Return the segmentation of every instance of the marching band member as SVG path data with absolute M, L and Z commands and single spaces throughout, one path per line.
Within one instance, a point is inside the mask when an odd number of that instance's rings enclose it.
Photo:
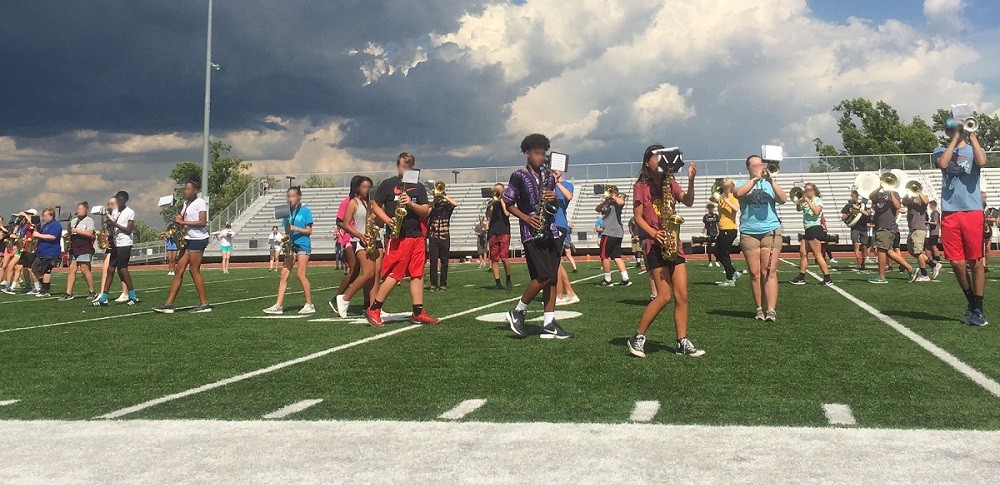
M 719 201 L 719 219 L 718 223 L 719 233 L 716 249 L 716 260 L 722 264 L 725 270 L 726 280 L 716 283 L 722 286 L 735 286 L 737 280 L 742 274 L 733 267 L 731 256 L 732 249 L 738 233 L 737 218 L 739 210 L 739 200 L 734 196 L 735 185 L 733 181 L 726 179 L 724 183 L 724 195 Z
M 941 215 L 938 209 L 937 201 L 931 200 L 928 204 L 928 217 L 927 221 L 928 229 L 928 235 L 925 244 L 925 251 L 929 261 L 935 261 L 932 279 L 936 279 L 942 267 L 940 249 L 940 231 Z
M 554 218 L 554 223 L 561 236 L 559 243 L 564 252 L 568 254 L 575 271 L 575 263 L 572 259 L 571 250 L 571 233 L 566 212 L 574 193 L 574 187 L 572 183 L 566 180 L 564 172 L 556 170 L 552 173 L 556 179 L 555 192 L 557 203 L 557 208 Z M 562 265 L 561 255 L 558 269 L 556 305 L 558 306 L 574 304 L 580 302 L 580 299 L 574 291 L 567 272 Z
M 712 267 L 716 265 L 720 265 L 718 261 L 713 261 L 711 257 L 716 256 L 716 248 L 715 248 L 719 233 L 719 215 L 715 211 L 715 203 L 708 203 L 706 206 L 706 212 L 702 219 L 703 227 L 701 233 L 706 236 L 705 251 L 708 261 L 708 266 Z
M 920 282 L 930 281 L 932 278 L 928 276 L 927 269 L 929 265 L 935 279 L 940 270 L 940 266 L 933 260 L 928 260 L 924 247 L 927 236 L 928 195 L 921 193 L 916 197 L 911 197 L 909 193 L 903 200 L 903 205 L 907 208 L 906 215 L 909 232 L 908 241 L 908 252 L 918 260 L 919 274 L 915 281 Z
M 283 235 L 279 233 L 278 226 L 273 226 L 271 232 L 268 236 L 269 260 L 269 267 L 268 271 L 270 272 L 275 270 L 279 264 L 279 258 L 282 240 L 283 240 Z
M 804 285 L 808 262 L 808 253 L 811 252 L 823 275 L 823 279 L 819 284 L 824 286 L 832 284 L 829 267 L 824 253 L 823 246 L 826 234 L 821 222 L 823 210 L 823 200 L 818 189 L 815 184 L 808 182 L 803 187 L 802 200 L 796 208 L 802 213 L 805 234 L 802 242 L 805 246 L 807 251 L 800 257 L 800 271 L 798 276 L 790 282 L 796 285 Z
M 341 245 L 347 266 L 345 274 L 337 290 L 336 295 L 344 294 L 352 283 L 359 277 L 361 269 L 356 260 L 356 252 L 352 246 L 351 240 L 352 240 L 351 234 L 341 228 L 345 225 L 355 224 L 353 220 L 347 218 L 347 208 L 353 202 L 354 198 L 353 194 L 357 192 L 357 189 L 366 177 L 360 175 L 356 175 L 351 178 L 349 194 L 341 202 L 338 209 L 336 224 L 337 228 L 334 236 Z M 371 295 L 365 294 L 365 309 L 371 303 L 367 298 Z M 332 304 L 336 304 L 336 296 L 335 296 Z M 362 202 L 367 204 L 367 198 Z
M 736 183 L 735 195 L 740 202 L 740 245 L 751 276 L 753 298 L 756 305 L 755 319 L 776 322 L 776 310 L 779 287 L 777 277 L 777 267 L 783 242 L 782 238 L 781 223 L 776 211 L 776 205 L 785 203 L 788 195 L 769 174 L 760 155 L 752 155 L 746 159 L 746 166 L 751 179 Z
M 314 222 L 311 210 L 301 202 L 302 194 L 300 186 L 292 186 L 287 189 L 286 198 L 289 208 L 289 215 L 284 218 L 283 223 L 292 246 L 292 257 L 286 258 L 283 262 L 280 274 L 276 301 L 274 305 L 263 310 L 265 314 L 274 315 L 279 315 L 283 313 L 283 303 L 289 278 L 292 268 L 296 267 L 296 275 L 302 287 L 305 300 L 304 306 L 299 310 L 298 314 L 312 314 L 316 311 L 311 299 L 311 286 L 307 276 L 307 272 L 311 251 L 311 237 Z
M 630 286 L 632 283 L 627 272 L 627 268 L 621 256 L 621 248 L 624 235 L 624 229 L 622 225 L 622 214 L 625 202 L 624 197 L 618 193 L 612 193 L 604 199 L 595 207 L 595 211 L 600 214 L 603 222 L 601 235 L 600 254 L 603 274 L 603 278 L 598 285 L 604 287 L 612 286 L 611 265 L 613 260 L 621 276 L 620 286 Z
M 545 217 L 543 206 L 556 203 L 554 176 L 545 167 L 547 153 L 550 147 L 550 140 L 542 134 L 530 134 L 521 141 L 520 148 L 526 159 L 526 166 L 511 174 L 510 181 L 503 194 L 502 201 L 509 212 L 519 219 L 520 233 L 529 274 L 531 279 L 514 308 L 507 313 L 507 320 L 510 328 L 518 339 L 528 337 L 524 326 L 527 307 L 539 293 L 543 293 L 543 326 L 541 338 L 550 339 L 566 339 L 574 337 L 559 325 L 555 318 L 556 285 L 562 250 L 562 240 L 552 218 Z
M 135 212 L 126 206 L 130 195 L 125 191 L 120 191 L 115 195 L 116 207 L 109 217 L 106 213 L 103 220 L 109 229 L 109 239 L 114 241 L 113 245 L 109 250 L 111 254 L 107 262 L 109 266 L 108 276 L 102 285 L 102 292 L 93 306 L 108 306 L 108 292 L 113 281 L 115 273 L 111 270 L 115 270 L 127 289 L 127 299 L 126 304 L 132 306 L 139 302 L 128 267 L 131 255 L 131 251 L 133 242 L 132 233 L 134 226 Z
M 874 207 L 872 219 L 875 225 L 875 242 L 878 253 L 878 274 L 872 276 L 868 281 L 874 284 L 885 284 L 889 281 L 885 278 L 887 269 L 890 264 L 889 260 L 895 261 L 909 274 L 911 283 L 919 274 L 902 257 L 896 249 L 896 239 L 899 235 L 898 225 L 896 223 L 897 213 L 901 207 L 901 201 L 895 191 L 883 189 L 881 185 L 868 196 Z
M 103 230 L 106 235 L 110 246 L 106 249 L 102 266 L 100 288 L 103 290 L 105 284 L 108 280 L 111 269 L 110 260 L 113 252 L 114 236 L 113 231 L 109 231 L 107 224 L 102 215 L 102 222 Z M 120 296 L 114 301 L 117 303 L 123 303 L 129 301 L 126 285 L 122 281 Z M 116 199 L 112 196 L 107 202 L 104 211 L 110 213 L 114 212 L 117 205 Z M 92 303 L 96 303 L 99 299 L 100 293 L 92 299 Z
M 382 282 L 379 287 L 377 295 L 366 312 L 366 317 L 370 324 L 377 327 L 382 327 L 381 309 L 388 296 L 405 277 L 410 277 L 410 290 L 412 305 L 411 323 L 433 325 L 438 323 L 438 319 L 431 317 L 424 308 L 423 299 L 423 276 L 426 254 L 425 224 L 430 211 L 430 205 L 425 187 L 421 184 L 402 184 L 402 177 L 406 170 L 411 169 L 416 165 L 414 155 L 404 152 L 397 157 L 396 164 L 398 175 L 385 180 L 379 186 L 372 203 L 372 208 L 378 217 L 391 229 L 394 225 L 394 219 L 387 214 L 394 213 L 398 207 L 406 208 L 406 214 L 402 220 L 398 238 L 389 239 L 383 259 L 381 272 Z
M 173 222 L 181 227 L 184 232 L 185 247 L 181 254 L 166 302 L 152 310 L 159 313 L 170 314 L 174 313 L 173 305 L 182 285 L 185 270 L 189 271 L 199 298 L 199 304 L 191 309 L 191 313 L 205 313 L 213 311 L 208 301 L 204 280 L 200 270 L 203 258 L 204 252 L 208 245 L 210 237 L 207 228 L 207 214 L 208 208 L 206 202 L 197 195 L 201 187 L 199 182 L 195 180 L 188 180 L 184 185 L 183 191 L 185 200 L 180 213 L 175 217 Z
M 847 223 L 853 211 L 858 211 L 862 216 L 851 229 L 850 234 L 856 262 L 856 267 L 860 270 L 866 270 L 867 248 L 869 244 L 868 224 L 869 226 L 871 212 L 860 199 L 860 195 L 857 189 L 851 189 L 851 200 L 842 208 L 840 217 L 843 222 Z
M 23 294 L 28 295 L 36 295 L 40 290 L 40 282 L 35 278 L 31 269 L 37 256 L 37 245 L 30 243 L 38 229 L 40 221 L 36 221 L 38 214 L 34 208 L 19 214 L 26 222 L 24 228 L 24 232 L 22 240 L 24 243 L 21 249 L 21 253 L 15 268 L 15 274 L 21 274 L 23 277 Z
M 0 284 L 0 289 L 6 289 L 8 285 L 7 277 L 8 273 L 8 268 L 12 266 L 12 262 L 15 256 L 18 225 L 13 220 L 10 228 L 0 222 L 0 233 L 2 233 L 2 237 L 0 241 L 3 245 L 3 255 L 0 261 Z
M 450 219 L 459 202 L 443 194 L 434 198 L 428 220 L 427 243 L 430 260 L 430 291 L 446 290 L 448 270 L 450 255 Z
M 949 119 L 946 123 L 946 135 L 950 140 L 948 146 L 936 148 L 933 155 L 942 173 L 942 187 L 941 208 L 942 212 L 941 235 L 945 256 L 951 264 L 958 282 L 968 301 L 967 310 L 960 321 L 971 325 L 982 326 L 988 324 L 983 312 L 983 302 L 985 290 L 985 261 L 983 257 L 982 236 L 984 216 L 981 206 L 980 171 L 986 164 L 986 158 L 976 133 L 965 133 L 959 120 Z M 972 280 L 967 273 L 969 269 L 972 273 Z
M 476 237 L 477 243 L 477 256 L 479 263 L 478 269 L 489 268 L 488 257 L 487 230 L 485 214 L 480 214 L 478 217 L 478 222 L 473 229 L 473 233 Z
M 657 296 L 646 305 L 635 333 L 627 342 L 629 352 L 638 357 L 645 357 L 644 346 L 647 331 L 655 319 L 672 298 L 674 302 L 673 316 L 676 335 L 675 353 L 692 357 L 704 356 L 705 351 L 696 348 L 687 335 L 688 317 L 688 279 L 684 256 L 680 254 L 674 260 L 668 260 L 664 255 L 663 248 L 669 238 L 680 237 L 667 231 L 661 224 L 661 215 L 658 211 L 667 210 L 664 200 L 668 195 L 664 192 L 668 189 L 670 198 L 689 207 L 694 204 L 694 185 L 697 168 L 693 162 L 688 169 L 688 182 L 686 192 L 670 175 L 681 166 L 664 168 L 671 173 L 660 172 L 660 155 L 654 152 L 665 147 L 661 145 L 651 145 L 644 151 L 643 164 L 633 189 L 633 214 L 640 229 L 651 236 L 645 243 L 646 265 L 657 287 Z M 683 244 L 678 239 L 675 243 L 680 253 Z M 668 179 L 671 185 L 666 187 Z
M 984 219 L 983 248 L 984 272 L 989 273 L 989 255 L 994 231 L 993 230 L 997 223 L 997 219 L 985 213 L 988 207 L 987 200 L 987 194 L 984 190 L 982 193 L 982 204 L 984 211 Z
M 11 235 L 14 239 L 11 249 L 11 258 L 8 262 L 5 268 L 4 280 L 7 284 L 0 291 L 6 294 L 13 295 L 17 294 L 17 284 L 21 277 L 22 269 L 21 262 L 25 241 L 31 236 L 30 219 L 24 216 L 28 213 L 22 212 L 15 215 L 16 219 L 15 225 L 11 230 Z M 30 280 L 27 280 L 26 285 L 30 284 Z M 26 287 L 25 291 L 30 290 Z M 33 212 L 33 209 L 28 212 Z
M 350 236 L 350 243 L 345 247 L 357 254 L 352 258 L 355 262 L 353 266 L 358 266 L 359 275 L 349 285 L 343 293 L 335 296 L 329 305 L 343 318 L 347 318 L 350 300 L 359 291 L 364 290 L 364 296 L 365 302 L 370 304 L 373 293 L 378 294 L 378 275 L 381 269 L 382 255 L 380 248 L 380 241 L 371 239 L 370 235 L 366 233 L 368 217 L 368 206 L 369 194 L 374 182 L 370 178 L 362 176 L 355 181 L 352 180 L 352 186 L 349 193 L 350 201 L 345 210 L 344 220 L 339 222 L 340 228 Z
M 511 214 L 506 201 L 502 198 L 505 188 L 503 184 L 497 182 L 494 186 L 494 196 L 495 201 L 491 202 L 487 209 L 489 255 L 491 264 L 491 268 L 495 283 L 494 290 L 503 290 L 504 286 L 501 286 L 499 269 L 501 262 L 505 273 L 507 290 L 513 290 L 509 260 L 511 231 L 509 218 Z
M 167 276 L 173 276 L 176 272 L 176 268 L 178 248 L 177 243 L 170 234 L 164 233 L 163 237 L 164 241 L 167 260 L 168 269 Z
M 230 260 L 233 249 L 233 240 L 236 234 L 232 229 L 231 224 L 227 224 L 223 230 L 220 231 L 215 235 L 220 242 L 220 246 L 222 269 L 223 274 L 229 274 Z
M 50 297 L 51 281 L 51 272 L 60 258 L 61 250 L 62 227 L 59 221 L 56 221 L 55 209 L 47 208 L 42 211 L 41 224 L 32 237 L 38 239 L 37 245 L 36 256 L 31 266 L 31 270 L 36 280 L 40 282 L 40 288 L 35 297 Z
M 80 202 L 76 208 L 76 216 L 69 221 L 70 244 L 67 250 L 69 261 L 66 290 L 60 301 L 68 301 L 74 299 L 73 294 L 77 271 L 81 272 L 87 285 L 91 300 L 95 295 L 95 290 L 91 266 L 95 252 L 94 246 L 95 228 L 95 222 L 89 215 L 90 205 L 86 202 Z

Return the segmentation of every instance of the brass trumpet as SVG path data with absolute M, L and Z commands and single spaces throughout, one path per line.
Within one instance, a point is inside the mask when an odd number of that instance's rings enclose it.
M 725 189 L 725 185 L 723 179 L 717 178 L 711 187 L 709 199 L 714 202 L 720 202 L 724 197 Z
M 977 132 L 979 125 L 977 118 L 973 117 L 967 117 L 963 122 L 963 130 L 968 133 L 973 133 Z
M 801 211 L 805 200 L 805 193 L 803 187 L 793 187 L 789 192 L 789 197 L 790 201 L 794 203 L 797 210 Z

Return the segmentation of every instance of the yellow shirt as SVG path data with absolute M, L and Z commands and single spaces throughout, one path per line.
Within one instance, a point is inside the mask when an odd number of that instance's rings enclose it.
M 719 210 L 720 218 L 718 224 L 720 230 L 737 230 L 737 214 L 739 206 L 739 201 L 734 195 L 730 194 L 725 200 L 729 205 L 719 203 Z

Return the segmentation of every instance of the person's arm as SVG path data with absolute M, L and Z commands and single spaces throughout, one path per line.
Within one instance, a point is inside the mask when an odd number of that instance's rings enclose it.
M 726 207 L 731 211 L 738 211 L 738 208 L 734 206 L 728 201 L 728 197 L 722 197 L 719 202 L 720 206 L 724 206 Z
M 680 200 L 682 204 L 688 207 L 693 206 L 695 197 L 694 193 L 695 187 L 695 179 L 697 171 L 697 167 L 695 163 L 692 162 L 689 166 L 688 173 L 688 185 L 687 189 L 683 194 Z
M 125 225 L 122 225 L 116 222 L 112 222 L 112 226 L 113 225 L 127 235 L 131 235 L 133 230 L 134 224 L 134 220 L 130 219 L 126 221 Z
M 822 206 L 814 203 L 812 199 L 805 198 L 806 203 L 815 216 L 818 216 L 822 214 Z
M 753 189 L 756 184 L 761 178 L 755 175 L 742 185 L 738 187 L 736 187 L 733 193 L 737 198 L 737 199 L 741 199 L 747 195 Z
M 937 164 L 940 169 L 945 169 L 949 166 L 958 143 L 960 140 L 961 134 L 957 129 L 948 146 L 940 156 L 938 157 Z
M 900 200 L 895 192 L 891 191 L 889 193 L 889 197 L 891 202 L 893 206 L 896 211 L 899 211 L 901 207 L 901 203 Z
M 43 232 L 36 232 L 33 237 L 37 239 L 48 241 L 52 241 L 57 239 L 59 237 L 58 236 L 50 234 Z
M 602 199 L 600 203 L 595 207 L 595 212 L 599 213 L 603 213 L 603 210 L 609 199 L 605 198 L 606 199 Z
M 573 196 L 573 192 L 566 188 L 563 183 L 558 183 L 556 186 L 558 190 L 562 193 L 564 198 L 566 199 L 567 203 L 572 200 Z
M 643 207 L 640 203 L 633 206 L 633 215 L 635 218 L 637 226 L 650 238 L 656 241 L 660 244 L 664 244 L 666 239 L 666 231 L 657 231 L 644 220 L 642 212 Z
M 93 238 L 95 231 L 92 229 L 73 227 L 70 228 L 70 233 L 82 236 L 88 238 Z
M 840 217 L 843 222 L 847 221 L 850 214 L 850 210 L 849 208 L 845 208 L 841 213 Z
M 347 220 L 353 220 L 357 207 L 357 200 L 352 200 L 348 205 L 345 211 L 344 219 L 338 219 L 338 228 L 354 237 L 364 240 L 366 236 L 356 228 L 346 223 Z
M 445 196 L 445 200 L 453 207 L 457 207 L 459 205 L 458 201 L 452 198 Z
M 506 201 L 501 197 L 499 200 L 500 205 L 505 217 L 509 218 L 511 214 L 511 211 L 510 211 Z
M 303 235 L 310 236 L 313 232 L 313 224 L 314 222 L 311 215 L 311 213 L 306 207 L 308 219 L 306 222 L 305 227 L 298 227 L 291 224 L 292 220 L 289 220 L 290 229 L 294 232 L 298 232 Z
M 878 186 L 870 193 L 868 198 L 870 201 L 874 201 L 880 193 L 882 190 L 881 186 Z
M 975 163 L 980 167 L 985 167 L 987 162 L 985 154 L 980 144 L 977 133 L 973 132 L 970 136 L 970 140 L 973 148 L 974 156 Z
M 788 198 L 787 194 L 773 177 L 770 182 L 773 190 L 775 194 L 775 199 L 778 204 L 783 204 L 787 202 Z
M 535 229 L 539 229 L 542 225 L 541 220 L 538 216 L 529 216 L 523 212 L 518 208 L 516 204 L 510 205 L 510 213 L 520 220 L 525 222 L 531 227 Z

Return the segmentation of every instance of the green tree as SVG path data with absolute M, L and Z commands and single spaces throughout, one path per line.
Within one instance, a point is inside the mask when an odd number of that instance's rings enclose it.
M 821 157 L 826 157 L 816 166 L 844 170 L 874 170 L 880 168 L 880 159 L 876 157 L 844 157 L 832 158 L 836 155 L 878 155 L 916 153 L 927 153 L 938 145 L 933 129 L 919 116 L 915 117 L 908 123 L 902 121 L 897 111 L 892 107 L 883 101 L 873 102 L 863 97 L 841 101 L 833 110 L 839 114 L 838 129 L 842 139 L 843 150 L 839 150 L 818 138 L 814 140 L 817 152 Z M 917 161 L 902 160 L 905 165 L 917 165 Z
M 224 209 L 244 192 L 253 179 L 250 173 L 251 164 L 239 157 L 231 154 L 232 146 L 219 141 L 213 141 L 210 145 L 210 170 L 208 176 L 209 213 L 210 217 Z M 172 170 L 170 176 L 179 186 L 189 180 L 201 180 L 201 165 L 193 162 L 181 162 Z M 175 208 L 165 208 L 161 212 L 165 222 L 169 222 L 176 213 Z
M 302 184 L 302 187 L 307 188 L 329 188 L 337 186 L 335 182 L 331 177 L 323 177 L 319 175 L 313 174 L 308 177 Z
M 162 239 L 160 236 L 161 231 L 160 231 L 143 221 L 139 220 L 135 220 L 134 222 L 132 235 L 134 244 L 155 241 Z

